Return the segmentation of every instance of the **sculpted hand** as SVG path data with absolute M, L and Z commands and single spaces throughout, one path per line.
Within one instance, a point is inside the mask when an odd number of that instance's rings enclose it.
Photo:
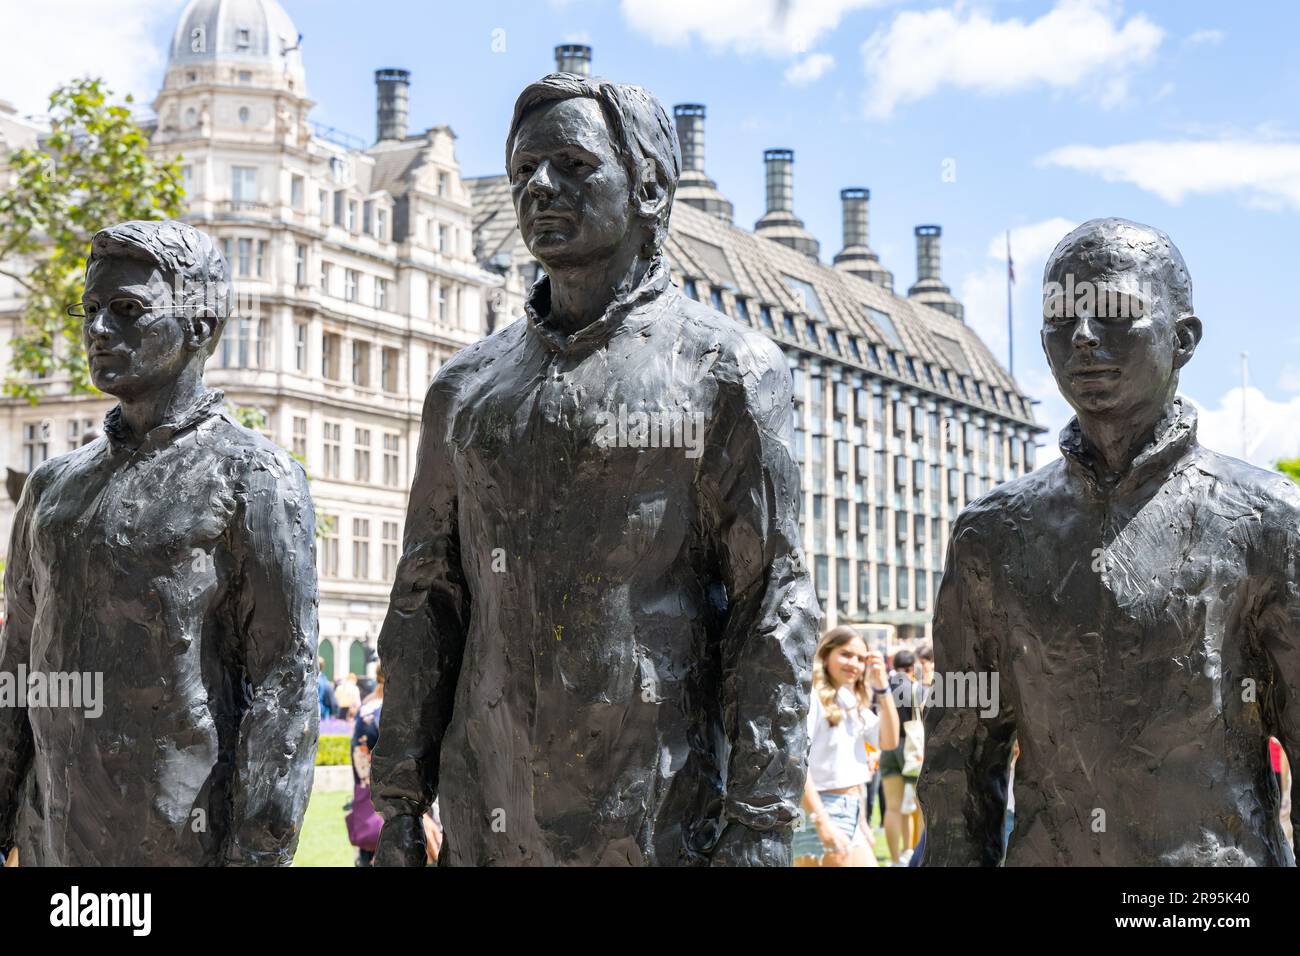
M 710 857 L 710 866 L 768 866 L 787 867 L 791 865 L 791 831 L 788 827 L 772 830 L 756 830 L 734 821 L 728 822 Z

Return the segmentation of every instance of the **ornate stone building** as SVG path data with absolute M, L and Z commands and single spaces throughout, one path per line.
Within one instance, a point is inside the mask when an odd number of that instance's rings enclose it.
M 295 26 L 275 0 L 190 0 L 176 24 L 162 88 L 157 95 L 150 147 L 161 157 L 181 156 L 189 200 L 185 218 L 219 238 L 233 274 L 238 306 L 207 369 L 209 384 L 224 389 L 230 403 L 262 412 L 265 434 L 302 457 L 323 527 L 318 543 L 322 651 L 333 673 L 364 670 L 386 609 L 399 546 L 425 388 L 451 353 L 482 336 L 511 301 L 519 302 L 519 279 L 480 266 L 473 253 L 471 198 L 458 170 L 453 132 L 444 125 L 411 134 L 406 129 L 407 74 L 399 70 L 377 71 L 378 131 L 373 145 L 313 125 Z M 76 446 L 87 429 L 97 428 L 112 401 L 68 394 L 66 383 L 51 379 L 38 406 L 9 401 L 0 404 L 0 456 L 22 471 Z M 22 308 L 13 288 L 0 286 L 0 338 L 7 339 Z M 13 507 L 4 500 L 1 532 L 7 540 Z

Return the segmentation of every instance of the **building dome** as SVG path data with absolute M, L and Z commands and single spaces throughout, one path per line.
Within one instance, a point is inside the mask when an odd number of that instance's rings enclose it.
M 294 78 L 296 89 L 302 90 L 303 72 L 296 28 L 289 16 L 276 0 L 190 0 L 180 17 L 170 46 L 169 67 L 205 66 L 219 63 L 251 69 L 268 70 Z

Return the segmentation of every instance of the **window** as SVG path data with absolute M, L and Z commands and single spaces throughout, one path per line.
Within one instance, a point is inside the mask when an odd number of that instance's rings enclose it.
M 332 269 L 331 264 L 322 260 L 320 267 L 320 290 L 322 294 L 329 295 L 331 291 L 331 287 Z
M 305 462 L 307 457 L 307 440 L 308 418 L 295 416 L 292 425 L 292 444 L 291 449 L 294 454 Z
M 187 164 L 180 167 L 181 177 L 181 183 L 186 196 L 191 196 L 193 189 L 193 171 L 191 165 Z
M 348 200 L 346 210 L 347 219 L 346 220 L 346 227 L 349 232 L 353 233 L 357 232 L 358 225 L 357 208 L 357 200 Z
M 326 224 L 329 217 L 329 192 L 326 190 L 319 190 L 318 194 L 319 200 L 319 206 L 318 213 L 322 226 Z
M 265 240 L 258 240 L 256 247 L 255 274 L 259 277 L 264 277 L 268 248 L 268 242 Z
M 370 482 L 371 437 L 369 429 L 356 428 L 354 434 L 354 480 L 366 483 Z
M 797 340 L 798 337 L 793 317 L 791 314 L 785 312 L 783 325 L 786 337 Z
M 327 379 L 336 380 L 340 379 L 340 366 L 341 336 L 336 333 L 326 333 L 322 336 L 322 376 Z
M 306 372 L 307 366 L 307 345 L 308 327 L 305 322 L 294 322 L 294 340 L 295 370 L 299 372 Z
M 400 487 L 401 479 L 399 468 L 399 433 L 385 432 L 383 436 L 383 484 L 390 487 Z
M 775 334 L 775 327 L 770 308 L 766 305 L 760 306 L 760 315 L 762 326 L 768 331 Z
M 333 223 L 341 226 L 344 222 L 344 210 L 345 194 L 343 190 L 336 190 L 333 195 Z
M 710 293 L 710 300 L 714 309 L 720 312 L 724 311 L 724 307 L 721 290 L 716 287 L 712 287 Z
M 250 202 L 255 202 L 258 196 L 257 175 L 257 167 L 231 166 L 231 198 L 235 203 Z
M 787 285 L 801 305 L 803 312 L 815 319 L 825 322 L 826 318 L 822 305 L 814 287 L 808 282 L 789 275 L 783 275 Z
M 80 446 L 85 435 L 91 431 L 94 427 L 94 421 L 90 419 L 74 419 L 68 421 L 68 444 L 69 450 L 74 450 Z
M 449 252 L 448 243 L 448 225 L 439 223 L 437 227 L 437 238 L 436 249 L 440 252 Z
M 326 421 L 323 426 L 324 448 L 324 478 L 338 479 L 340 475 L 341 447 L 341 423 Z
M 888 567 L 883 565 L 877 565 L 877 598 L 880 605 L 883 608 L 890 605 L 890 576 Z
M 49 438 L 50 430 L 47 423 L 41 422 L 26 422 L 23 428 L 24 441 L 23 439 L 24 464 L 26 469 L 29 473 L 49 457 Z
M 307 247 L 303 244 L 297 244 L 295 248 L 295 281 L 297 286 L 301 287 L 306 285 L 307 265 Z
M 362 206 L 362 231 L 368 235 L 372 233 L 373 213 L 373 201 L 365 200 Z
M 362 341 L 354 340 L 352 344 L 352 370 L 351 375 L 353 384 L 362 387 L 370 387 L 370 343 Z
M 437 175 L 437 188 L 436 186 L 437 195 L 442 196 L 447 195 L 448 187 L 448 176 L 446 172 L 440 171 Z
M 384 347 L 381 352 L 381 387 L 385 392 L 396 393 L 399 389 L 398 369 L 399 365 L 399 353 L 396 348 Z
M 399 526 L 397 522 L 383 521 L 382 526 L 382 550 L 383 578 L 386 582 L 391 581 L 395 576 L 399 553 Z
M 683 284 L 683 291 L 685 295 L 693 300 L 698 300 L 699 297 L 695 280 L 691 279 L 686 279 Z
M 224 368 L 259 368 L 265 366 L 265 319 L 233 318 L 229 320 L 220 341 L 219 352 L 219 365 Z
M 356 302 L 358 298 L 359 278 L 359 273 L 355 270 L 349 269 L 345 269 L 345 297 L 348 302 Z
M 338 515 L 321 515 L 320 574 L 325 577 L 337 577 L 339 572 L 339 556 Z
M 446 299 L 445 289 L 440 281 L 435 281 L 434 285 L 435 305 L 435 316 L 437 321 L 445 323 L 447 318 Z
M 388 225 L 388 213 L 386 209 L 378 209 L 376 216 L 376 227 L 375 234 L 376 238 L 382 241 L 387 241 Z
M 353 578 L 364 580 L 369 577 L 369 560 L 370 526 L 369 519 L 363 519 L 355 518 L 353 522 L 352 562 L 353 566 Z
M 385 311 L 388 306 L 388 280 L 378 276 L 375 280 L 375 307 Z
M 240 276 L 249 276 L 250 261 L 252 246 L 252 240 L 247 238 L 240 238 L 237 242 L 238 255 L 237 266 L 237 274 Z
M 290 203 L 293 209 L 300 212 L 304 207 L 305 181 L 303 176 L 294 174 L 291 178 Z
M 742 298 L 735 298 L 735 307 L 736 317 L 747 324 L 752 324 L 747 305 L 746 300 Z
M 866 305 L 865 309 L 867 316 L 880 331 L 888 343 L 901 350 L 904 346 L 890 315 L 880 310 Z

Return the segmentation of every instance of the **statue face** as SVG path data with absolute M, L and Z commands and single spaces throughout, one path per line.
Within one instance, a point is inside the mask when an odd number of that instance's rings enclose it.
M 175 312 L 171 287 L 157 266 L 140 260 L 120 256 L 96 260 L 89 273 L 82 301 L 85 308 L 84 337 L 91 380 L 98 389 L 121 398 L 135 398 L 175 382 L 198 346 L 186 329 L 186 320 Z
M 1134 268 L 1121 269 L 1075 261 L 1066 255 L 1050 264 L 1044 288 L 1044 319 L 1040 338 L 1059 390 L 1076 412 L 1125 418 L 1162 408 L 1171 397 L 1177 369 L 1191 356 L 1180 352 L 1179 317 L 1173 314 L 1167 290 Z
M 513 200 L 522 236 L 531 253 L 546 267 L 577 265 L 611 256 L 627 238 L 638 242 L 636 218 L 627 171 L 612 141 L 599 104 L 591 98 L 576 98 L 542 105 L 528 114 L 518 128 L 509 165 Z

